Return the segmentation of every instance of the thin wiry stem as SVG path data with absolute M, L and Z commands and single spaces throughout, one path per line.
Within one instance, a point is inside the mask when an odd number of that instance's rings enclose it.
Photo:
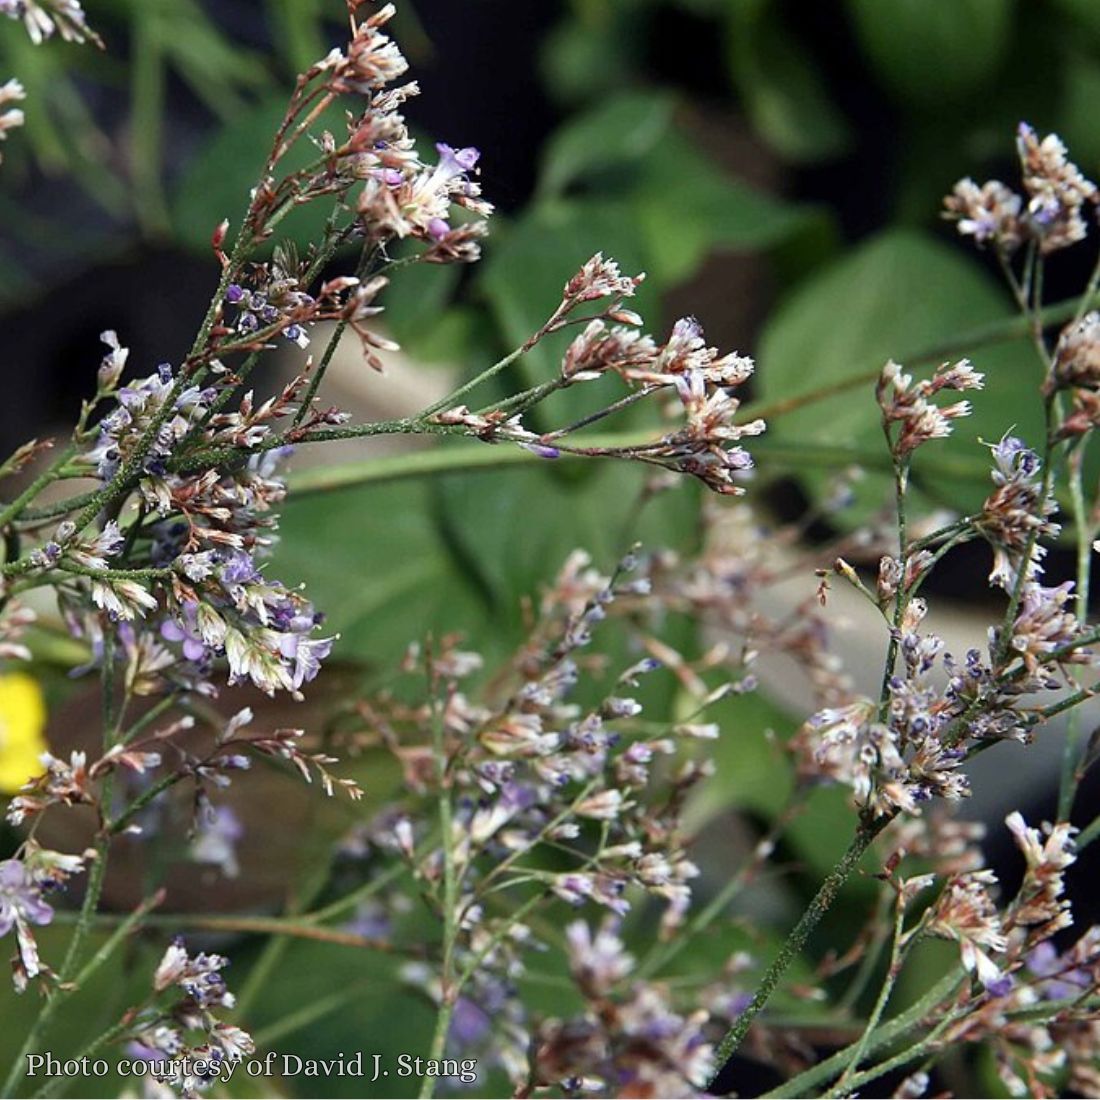
M 868 1045 L 868 1052 L 876 1053 L 923 1026 L 928 1017 L 946 1000 L 951 997 L 966 976 L 959 965 L 942 977 L 909 1009 L 876 1028 Z M 780 1098 L 809 1096 L 812 1090 L 842 1072 L 854 1052 L 855 1043 L 847 1047 L 763 1095 L 760 1100 L 776 1100 Z
M 850 1091 L 849 1083 L 865 1056 L 873 1034 L 880 1022 L 901 970 L 904 956 L 903 924 L 905 915 L 904 898 L 899 894 L 895 902 L 895 913 L 888 969 L 863 1032 L 855 1045 L 855 1049 L 841 1077 L 824 1096 L 839 1097 Z
M 1088 436 L 1084 436 L 1067 459 L 1068 478 L 1076 549 L 1076 611 L 1078 622 L 1083 623 L 1087 621 L 1091 570 L 1092 545 L 1094 530 L 1088 516 L 1083 487 L 1083 465 Z M 1075 709 L 1070 715 L 1062 757 L 1058 801 L 1058 821 L 1069 821 L 1079 782 L 1078 765 L 1082 732 L 1081 712 Z
M 861 822 L 851 843 L 841 859 L 822 883 L 818 891 L 785 941 L 778 955 L 766 971 L 751 1001 L 720 1042 L 715 1054 L 715 1065 L 717 1072 L 736 1052 L 756 1017 L 766 1005 L 787 969 L 801 951 L 810 935 L 832 904 L 843 885 L 858 865 L 864 854 L 873 841 L 893 818 L 887 814 Z
M 457 997 L 458 988 L 455 981 L 454 958 L 457 945 L 459 872 L 455 861 L 453 818 L 445 729 L 439 691 L 438 675 L 430 664 L 428 671 L 432 703 L 433 748 L 436 768 L 438 814 L 443 860 L 443 886 L 441 902 L 443 925 L 442 959 L 440 969 L 441 984 L 436 1024 L 429 1055 L 430 1059 L 439 1059 L 443 1054 Z M 427 1100 L 434 1095 L 435 1078 L 425 1074 L 420 1091 L 421 1100 Z

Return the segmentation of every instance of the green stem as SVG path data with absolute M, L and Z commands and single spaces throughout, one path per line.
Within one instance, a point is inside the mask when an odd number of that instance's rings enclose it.
M 4 527 L 14 519 L 18 518 L 26 506 L 37 497 L 41 491 L 59 477 L 61 468 L 75 453 L 75 446 L 70 443 L 56 458 L 45 471 L 35 478 L 27 488 L 0 512 L 0 528 Z
M 1083 485 L 1083 465 L 1088 436 L 1084 436 L 1067 461 L 1069 475 L 1068 479 L 1076 549 L 1076 615 L 1080 623 L 1087 622 L 1093 533 L 1088 520 Z M 1079 780 L 1078 767 L 1082 729 L 1080 712 L 1075 710 L 1070 716 L 1062 756 L 1057 815 L 1057 821 L 1070 821 Z
M 444 726 L 434 673 L 429 667 L 429 676 L 432 682 L 432 712 L 433 748 L 436 765 L 438 792 L 438 810 L 443 858 L 443 873 L 442 916 L 444 926 L 440 997 L 435 1028 L 429 1055 L 432 1060 L 442 1058 L 457 996 L 457 987 L 453 979 L 454 956 L 457 938 L 458 872 L 454 856 L 452 809 Z M 429 1100 L 434 1094 L 436 1078 L 426 1074 L 422 1080 L 420 1094 L 421 1100 Z
M 1032 317 L 1013 316 L 983 325 L 959 336 L 908 355 L 902 354 L 898 359 L 910 366 L 948 360 L 983 346 L 1029 337 L 1034 329 Z M 747 404 L 742 411 L 744 415 L 754 418 L 774 419 L 785 414 L 873 383 L 881 373 L 881 365 L 852 374 L 825 387 L 773 401 Z M 1065 322 L 1073 317 L 1081 300 L 1075 298 L 1052 304 L 1036 314 L 1044 327 Z M 1095 293 L 1086 299 L 1091 305 Z
M 435 474 L 540 465 L 548 461 L 523 448 L 510 445 L 462 444 L 442 444 L 420 451 L 291 473 L 289 487 L 294 496 L 342 490 Z M 759 439 L 753 441 L 753 452 L 760 466 L 795 467 L 809 462 L 825 466 L 846 466 L 857 464 L 875 468 L 889 468 L 878 451 L 845 445 L 814 445 L 803 442 L 796 444 Z M 587 435 L 584 441 L 589 449 L 621 449 L 650 442 L 653 433 L 632 431 Z M 944 456 L 928 468 L 934 472 L 984 483 L 989 476 L 985 464 L 966 462 Z M 584 461 L 588 456 L 570 454 L 566 450 L 557 462 Z M 207 466 L 212 456 L 208 455 L 198 463 Z M 410 431 L 415 429 L 403 427 L 396 429 L 391 430 Z
M 954 1015 L 949 1015 L 934 1028 L 923 1040 L 861 1073 L 854 1074 L 848 1084 L 849 1091 L 859 1089 L 862 1085 L 923 1057 L 935 1049 L 939 1042 L 940 1037 L 955 1019 Z
M 129 745 L 143 732 L 153 724 L 167 711 L 180 701 L 175 694 L 169 694 L 160 700 L 152 707 L 135 720 L 117 742 L 122 745 Z
M 340 946 L 371 950 L 388 954 L 421 956 L 421 952 L 414 947 L 406 948 L 388 941 L 314 923 L 305 917 L 297 918 L 185 913 L 177 914 L 148 915 L 144 922 L 150 927 L 184 928 L 213 932 L 249 933 L 303 939 Z M 117 918 L 107 914 L 95 916 L 92 923 L 99 926 L 114 924 Z M 59 915 L 63 924 L 65 915 Z
M 153 895 L 144 901 L 132 912 L 120 922 L 115 930 L 75 977 L 74 983 L 78 988 L 83 986 L 94 974 L 97 970 L 109 960 L 117 949 L 141 922 L 148 920 L 150 912 L 161 904 L 165 896 L 163 891 L 158 891 Z
M 868 1045 L 868 1053 L 875 1053 L 921 1026 L 928 1015 L 946 998 L 951 996 L 964 976 L 958 967 L 942 978 L 909 1009 L 876 1029 Z M 775 1100 L 786 1097 L 805 1097 L 810 1095 L 811 1090 L 843 1071 L 854 1051 L 854 1043 L 762 1096 L 760 1100 Z
M 308 414 L 328 368 L 337 350 L 348 325 L 348 321 L 340 320 L 336 325 L 310 381 L 293 422 L 295 427 L 302 423 Z M 372 264 L 377 251 L 375 247 L 369 245 L 364 248 L 355 272 L 355 277 L 361 279 L 365 277 Z M 329 233 L 335 222 L 335 216 L 341 207 L 337 203 L 329 224 Z
M 895 597 L 895 605 L 892 630 L 889 637 L 883 671 L 880 695 L 880 721 L 885 721 L 889 707 L 890 683 L 896 662 L 901 626 L 909 598 L 906 582 L 906 576 L 909 551 L 907 543 L 907 491 L 909 472 L 909 459 L 894 455 L 893 459 L 899 551 L 900 576 Z M 887 443 L 893 456 L 893 448 L 888 423 L 884 423 Z
M 377 978 L 372 977 L 335 992 L 308 1004 L 254 1033 L 254 1039 L 258 1048 L 270 1048 L 271 1044 L 289 1034 L 306 1027 L 329 1015 L 360 997 L 377 991 Z
M 163 777 L 140 794 L 124 809 L 118 817 L 108 822 L 105 826 L 105 831 L 109 837 L 118 834 L 143 809 L 165 791 L 185 777 L 182 773 L 176 772 Z
M 60 1006 L 75 988 L 69 985 L 84 940 L 91 928 L 105 873 L 108 841 L 102 836 L 96 844 L 96 857 L 91 869 L 83 903 L 75 930 L 58 977 L 58 984 L 37 1016 L 11 1066 L 0 1092 L 2 1096 L 11 1097 L 25 1075 L 28 1056 L 37 1050 L 40 1040 Z
M 1094 842 L 1100 834 L 1100 814 L 1075 838 L 1075 849 L 1078 853 Z
M 451 408 L 465 396 L 506 369 L 530 349 L 525 345 L 514 350 L 458 388 L 420 412 L 418 418 L 425 419 L 445 409 Z
M 903 942 L 902 938 L 905 907 L 900 895 L 896 900 L 892 945 L 888 970 L 862 1034 L 856 1043 L 854 1052 L 839 1080 L 824 1096 L 829 1097 L 838 1097 L 850 1090 L 849 1083 L 866 1054 L 873 1034 L 880 1022 L 901 970 Z
M 765 973 L 750 1003 L 723 1038 L 716 1051 L 715 1060 L 716 1072 L 720 1070 L 738 1049 L 754 1020 L 767 1003 L 789 966 L 802 950 L 811 933 L 831 906 L 838 893 L 858 864 L 871 843 L 893 818 L 890 814 L 862 821 L 846 852 L 824 881 L 783 945 L 778 955 Z

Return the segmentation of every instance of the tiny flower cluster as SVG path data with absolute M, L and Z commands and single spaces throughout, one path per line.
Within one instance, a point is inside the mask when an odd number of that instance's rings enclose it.
M 164 1067 L 165 1073 L 155 1073 L 156 1078 L 178 1089 L 183 1097 L 194 1097 L 217 1080 L 224 1066 L 239 1062 L 255 1051 L 255 1042 L 246 1031 L 219 1018 L 215 1010 L 233 1008 L 236 1000 L 228 990 L 221 971 L 229 964 L 224 956 L 202 952 L 191 956 L 181 938 L 177 938 L 168 947 L 155 972 L 152 983 L 154 1005 L 136 1012 L 127 1029 L 132 1054 L 155 1067 Z M 195 1069 L 203 1066 L 202 1077 Z
M 886 679 L 884 699 L 879 703 L 865 697 L 816 712 L 790 742 L 803 783 L 841 783 L 851 788 L 857 804 L 878 814 L 919 813 L 920 804 L 937 797 L 954 801 L 969 795 L 968 779 L 960 770 L 971 748 L 998 739 L 1026 740 L 1044 715 L 1043 708 L 1025 700 L 1030 693 L 1062 687 L 1066 665 L 1095 663 L 1095 654 L 1082 645 L 1083 632 L 1074 614 L 1065 607 L 1073 588 L 1070 582 L 1050 589 L 1030 581 L 1024 584 L 1006 644 L 999 628 L 991 628 L 987 663 L 977 649 L 969 650 L 962 662 L 944 651 L 940 637 L 919 632 L 928 607 L 921 598 L 910 599 L 893 634 L 903 667 Z M 896 594 L 901 571 L 896 559 L 884 559 L 878 588 Z
M 623 1097 L 700 1096 L 714 1068 L 712 1042 L 708 1031 L 709 1013 L 703 1008 L 684 1015 L 671 1005 L 668 989 L 659 984 L 631 979 L 635 965 L 617 934 L 615 924 L 607 922 L 595 930 L 581 920 L 566 927 L 570 971 L 587 1003 L 585 1014 L 567 1020 L 551 1019 L 542 1024 L 535 1038 L 532 1076 L 537 1088 L 555 1087 L 584 1095 L 611 1093 Z
M 622 603 L 625 618 L 644 606 L 651 593 L 648 577 L 632 575 L 640 563 L 628 558 L 611 578 L 593 569 L 586 555 L 572 554 L 541 604 L 538 625 L 502 675 L 492 678 L 481 702 L 467 695 L 459 685 L 482 668 L 479 658 L 447 644 L 408 659 L 410 672 L 423 662 L 436 692 L 430 702 L 411 704 L 387 693 L 361 701 L 359 710 L 366 726 L 359 740 L 389 749 L 401 764 L 410 798 L 383 810 L 366 830 L 366 852 L 381 851 L 401 858 L 442 910 L 448 881 L 454 883 L 457 932 L 451 960 L 469 973 L 459 988 L 451 1036 L 467 1051 L 491 1029 L 493 1057 L 518 1084 L 529 1076 L 530 1027 L 515 993 L 517 978 L 526 971 L 525 956 L 544 947 L 527 924 L 490 903 L 499 894 L 522 896 L 534 884 L 541 905 L 599 906 L 620 920 L 646 895 L 664 902 L 660 939 L 669 942 L 683 925 L 697 868 L 688 855 L 679 816 L 689 792 L 712 768 L 687 752 L 693 742 L 719 736 L 717 726 L 692 720 L 670 724 L 664 731 L 638 735 L 642 707 L 631 692 L 661 665 L 690 670 L 671 649 L 628 667 L 597 704 L 582 708 L 570 699 L 589 686 L 585 653 L 596 627 Z M 702 1019 L 683 1018 L 683 1035 L 664 1051 L 680 1060 L 668 1080 L 702 1082 L 710 1065 L 695 1039 Z M 624 1020 L 637 1015 L 637 1029 L 660 1029 L 678 1018 L 654 991 L 623 1008 Z M 438 1003 L 452 978 L 417 962 L 405 976 Z M 450 801 L 450 832 L 441 839 L 432 826 L 431 804 L 442 796 Z M 663 1055 L 654 1055 L 645 1074 L 658 1074 Z M 725 694 L 725 687 L 702 698 L 703 707 Z M 535 1067 L 550 1074 L 557 1055 Z M 548 1031 L 535 1040 L 553 1046 Z
M 970 415 L 971 403 L 964 400 L 940 408 L 929 399 L 944 389 L 959 391 L 983 389 L 984 377 L 973 369 L 969 361 L 964 359 L 953 365 L 943 364 L 930 379 L 914 383 L 910 375 L 904 374 L 900 365 L 892 361 L 888 362 L 881 373 L 876 392 L 887 429 L 897 423 L 898 430 L 892 442 L 894 453 L 900 458 L 907 458 L 916 448 L 933 439 L 943 438 L 951 433 L 951 420 Z
M 412 239 L 428 246 L 421 258 L 428 263 L 472 262 L 479 258 L 479 241 L 493 207 L 481 198 L 479 185 L 471 178 L 480 157 L 477 149 L 436 144 L 437 162 L 423 163 L 399 109 L 420 90 L 415 82 L 388 88 L 406 72 L 409 65 L 397 46 L 382 29 L 395 13 L 394 5 L 388 3 L 357 24 L 347 51 L 334 50 L 303 75 L 299 91 L 319 83 L 332 96 L 352 94 L 366 99 L 365 111 L 349 115 L 347 140 L 340 143 L 329 133 L 320 140 L 327 164 L 322 172 L 304 182 L 298 180 L 292 202 L 307 201 L 309 197 L 341 190 L 350 183 L 361 182 L 355 206 L 363 239 L 381 250 L 390 242 Z M 275 208 L 284 197 L 278 185 L 269 183 L 260 189 L 253 213 Z M 475 219 L 454 224 L 453 208 L 467 210 Z
M 1007 435 L 991 449 L 994 461 L 992 476 L 995 488 L 986 501 L 976 523 L 977 530 L 990 542 L 994 553 L 994 566 L 989 578 L 990 582 L 1011 591 L 1016 585 L 1021 568 L 1025 568 L 1028 581 L 1039 572 L 1039 563 L 1046 552 L 1040 538 L 1055 536 L 1060 528 L 1049 517 L 1057 511 L 1057 506 L 1043 477 L 1042 464 L 1037 454 L 1016 437 Z
M 621 306 L 624 298 L 631 296 L 642 277 L 622 277 L 616 264 L 597 253 L 565 286 L 561 304 L 544 326 L 528 342 L 529 346 L 568 323 L 579 323 L 571 314 L 578 305 L 602 298 L 611 299 L 599 316 L 587 320 L 587 325 L 565 350 L 558 389 L 616 374 L 635 389 L 627 401 L 671 388 L 678 399 L 672 408 L 684 414 L 684 425 L 649 444 L 612 450 L 582 449 L 579 453 L 631 458 L 695 477 L 720 494 L 737 495 L 744 491 L 740 483 L 754 466 L 750 454 L 737 443 L 743 438 L 763 434 L 766 426 L 761 418 L 739 424 L 735 417 L 741 402 L 729 391 L 752 376 L 753 360 L 736 354 L 720 355 L 717 349 L 706 345 L 699 323 L 690 317 L 678 321 L 664 346 L 626 325 L 638 325 L 641 319 Z M 472 413 L 466 406 L 456 406 L 435 415 L 439 424 L 462 426 L 486 441 L 510 439 L 549 459 L 561 455 L 560 441 L 569 429 L 537 435 L 523 427 L 520 414 L 495 409 L 487 414 Z M 608 319 L 626 322 L 609 328 Z M 585 419 L 587 424 L 605 414 L 600 413 Z
M 61 888 L 71 876 L 83 872 L 90 853 L 67 855 L 43 848 L 33 840 L 29 840 L 22 846 L 21 855 L 0 862 L 0 938 L 15 930 L 17 951 L 12 960 L 13 983 L 17 992 L 24 992 L 30 980 L 49 972 L 40 959 L 33 931 L 33 926 L 45 926 L 53 920 L 54 910 L 45 897 Z
M 29 36 L 36 45 L 51 37 L 56 31 L 64 40 L 79 43 L 90 41 L 102 46 L 99 36 L 87 25 L 86 17 L 79 0 L 0 0 L 0 14 L 12 19 L 22 20 Z
M 945 201 L 945 216 L 957 222 L 959 232 L 981 244 L 989 242 L 1006 255 L 1010 255 L 1025 241 L 1034 242 L 1044 255 L 1069 246 L 1085 238 L 1087 226 L 1082 214 L 1087 204 L 1095 205 L 1100 197 L 1094 184 L 1085 178 L 1067 156 L 1066 148 L 1056 134 L 1041 139 L 1027 123 L 1020 123 L 1017 136 L 1017 150 L 1021 165 L 1025 197 L 1019 195 L 999 181 L 993 180 L 980 186 L 968 178 L 961 180 Z
M 1023 881 L 1015 897 L 1000 909 L 995 899 L 996 877 L 989 870 L 977 869 L 953 875 L 929 910 L 922 928 L 931 934 L 959 942 L 963 967 L 977 977 L 980 989 L 963 993 L 930 1013 L 930 1019 L 942 1018 L 941 1041 L 946 1046 L 959 1043 L 990 1043 L 1001 1080 L 1014 1096 L 1052 1096 L 1050 1082 L 1068 1069 L 1071 1089 L 1087 1092 L 1097 1081 L 1095 1040 L 1100 1032 L 1100 1014 L 1087 996 L 1100 982 L 1100 927 L 1087 928 L 1064 952 L 1056 949 L 1051 937 L 1072 926 L 1063 873 L 1075 860 L 1072 828 L 1065 823 L 1032 828 L 1015 812 L 1005 820 L 1025 861 Z

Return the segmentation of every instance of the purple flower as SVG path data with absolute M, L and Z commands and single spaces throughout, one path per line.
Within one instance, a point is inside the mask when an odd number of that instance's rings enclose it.
M 294 661 L 292 680 L 294 690 L 299 690 L 304 683 L 312 681 L 320 671 L 321 663 L 332 650 L 333 638 L 308 640 L 298 634 L 289 633 L 282 635 L 279 645 L 280 652 L 286 659 Z
M 250 583 L 259 579 L 259 573 L 251 556 L 243 551 L 238 551 L 230 555 L 222 569 L 221 578 L 225 585 L 245 584 Z
M 390 168 L 382 168 L 374 171 L 372 174 L 387 186 L 394 187 L 400 186 L 404 180 L 404 176 L 399 170 Z
M 0 860 L 0 936 L 6 935 L 14 926 L 28 923 L 41 926 L 50 923 L 53 917 L 53 909 L 42 900 L 39 886 L 32 879 L 25 866 L 19 859 Z
M 559 449 L 554 447 L 540 444 L 533 444 L 521 443 L 522 447 L 539 457 L 544 459 L 551 460 L 559 458 L 561 453 Z
M 231 304 L 237 304 L 241 302 L 245 293 L 242 287 L 237 284 L 230 284 L 227 288 L 225 294 L 225 300 Z
M 436 148 L 440 155 L 440 168 L 450 176 L 457 176 L 474 169 L 480 157 L 480 151 L 473 147 L 465 147 L 457 150 L 444 143 L 437 143 Z
M 196 862 L 216 865 L 227 878 L 237 878 L 240 869 L 235 847 L 244 834 L 244 827 L 233 810 L 227 806 L 211 807 L 210 812 L 202 817 L 190 849 L 191 858 Z
M 183 604 L 184 621 L 168 619 L 161 624 L 160 631 L 162 637 L 167 641 L 181 643 L 184 656 L 191 661 L 200 661 L 206 656 L 207 648 L 200 635 L 197 624 L 197 606 L 192 600 Z
M 515 812 L 527 810 L 536 805 L 539 800 L 538 792 L 533 785 L 507 782 L 501 791 L 500 802 L 505 809 Z
M 1026 968 L 1038 978 L 1048 980 L 1041 982 L 1041 991 L 1044 998 L 1051 1000 L 1059 1000 L 1075 997 L 1089 985 L 1089 978 L 1083 970 L 1078 969 L 1066 970 L 1066 963 L 1050 941 L 1042 941 L 1026 957 Z
M 391 920 L 385 906 L 375 899 L 367 899 L 357 907 L 355 917 L 344 926 L 346 931 L 369 938 L 380 940 L 388 939 L 392 935 L 393 929 Z
M 448 1039 L 455 1049 L 464 1050 L 486 1038 L 491 1030 L 491 1020 L 484 1010 L 470 998 L 460 996 L 455 1003 Z

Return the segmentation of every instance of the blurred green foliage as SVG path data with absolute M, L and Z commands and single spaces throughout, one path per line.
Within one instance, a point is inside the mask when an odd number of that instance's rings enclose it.
M 564 117 L 541 155 L 537 189 L 525 209 L 495 221 L 486 261 L 459 285 L 454 270 L 408 268 L 388 291 L 386 321 L 410 354 L 474 371 L 525 339 L 553 308 L 564 280 L 597 249 L 648 275 L 637 304 L 657 330 L 663 301 L 720 250 L 757 254 L 775 289 L 775 307 L 757 340 L 759 396 L 786 399 L 929 349 L 1013 313 L 1011 304 L 981 262 L 950 247 L 936 227 L 940 196 L 962 172 L 992 160 L 1000 169 L 1018 118 L 1061 132 L 1086 174 L 1100 171 L 1100 6 L 1090 0 L 851 0 L 825 7 L 839 32 L 855 41 L 868 76 L 862 95 L 894 104 L 893 168 L 877 201 L 888 223 L 865 240 L 847 242 L 835 210 L 762 193 L 713 162 L 693 135 L 698 106 L 685 88 L 651 78 L 658 20 L 689 18 L 718 45 L 723 112 L 743 120 L 782 178 L 847 156 L 863 137 L 830 86 L 829 40 L 803 34 L 797 4 L 766 0 L 571 0 L 543 50 L 543 79 Z M 229 39 L 195 0 L 88 0 L 89 16 L 113 48 L 103 56 L 57 43 L 35 51 L 12 24 L 0 26 L 0 74 L 19 76 L 28 89 L 26 139 L 7 142 L 0 203 L 11 214 L 32 170 L 71 176 L 110 218 L 71 235 L 42 215 L 8 231 L 91 258 L 135 233 L 207 254 L 212 227 L 241 210 L 281 112 L 291 74 L 321 55 L 342 0 L 270 0 L 260 5 L 279 52 L 270 57 Z M 503 473 L 452 474 L 289 501 L 273 572 L 305 583 L 342 637 L 341 654 L 369 663 L 394 661 L 406 643 L 431 631 L 466 630 L 473 645 L 499 657 L 520 635 L 522 605 L 574 547 L 586 547 L 606 569 L 633 539 L 690 550 L 696 538 L 697 492 L 687 487 L 659 497 L 629 523 L 644 477 L 637 469 L 548 465 Z M 795 721 L 762 697 L 723 703 L 717 779 L 695 809 L 701 829 L 732 809 L 766 818 L 777 812 L 789 786 L 789 766 L 764 730 L 788 735 Z M 280 1035 L 277 1049 L 326 1056 L 345 1048 L 413 1049 L 431 1014 L 412 994 L 386 994 Z M 1035 368 L 1028 347 L 1012 341 L 972 352 L 989 385 L 947 448 L 970 459 L 1011 424 L 1024 436 L 1036 432 Z M 257 1018 L 260 1031 L 330 993 L 336 964 L 350 987 L 361 980 L 392 988 L 392 963 L 296 944 L 287 955 L 294 982 L 272 984 Z M 879 415 L 868 386 L 775 420 L 769 431 L 780 441 L 877 443 Z M 814 878 L 833 863 L 851 821 L 842 799 L 823 791 L 786 841 Z M 179 80 L 205 105 L 213 121 L 179 171 L 164 90 Z M 984 490 L 972 477 L 921 479 L 919 459 L 914 483 L 936 486 L 927 503 L 971 508 Z M 34 286 L 12 243 L 0 257 L 0 305 L 11 305 Z M 550 377 L 560 345 L 548 341 L 519 365 L 525 382 Z M 691 965 L 715 969 L 732 949 L 729 928 L 718 926 Z M 104 132 L 86 102 L 105 97 L 124 106 L 119 132 Z M 870 475 L 858 486 L 863 510 L 880 505 L 886 482 Z M 315 234 L 324 212 L 305 211 L 287 226 L 303 242 Z M 808 462 L 797 474 L 812 495 L 830 472 Z M 560 990 L 549 980 L 539 988 L 546 1010 L 559 1010 Z M 794 887 L 766 888 L 793 917 Z M 117 989 L 104 999 L 104 1014 L 126 999 Z M 355 1095 L 360 1084 L 326 1081 Z M 556 411 L 569 416 L 570 391 Z M 0 992 L 6 1019 L 12 994 Z M 82 1024 L 70 1021 L 75 1048 Z

